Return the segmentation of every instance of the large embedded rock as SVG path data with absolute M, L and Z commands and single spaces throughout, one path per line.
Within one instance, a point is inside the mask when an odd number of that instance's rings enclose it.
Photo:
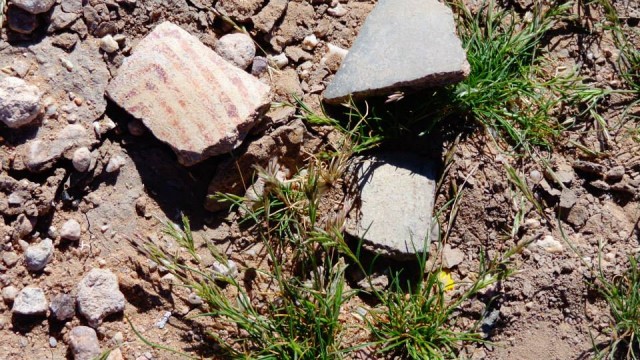
M 407 87 L 425 87 L 457 82 L 467 76 L 470 70 L 461 42 L 457 36 L 452 11 L 445 5 L 435 0 L 381 0 L 366 19 L 353 45 L 324 94 L 325 99 L 332 103 L 344 102 L 351 95 L 356 98 L 372 95 L 383 95 Z
M 66 126 L 60 131 L 56 135 L 54 139 L 42 137 L 37 138 L 28 142 L 25 148 L 23 156 L 25 165 L 27 169 L 33 172 L 39 172 L 51 168 L 56 162 L 66 152 L 80 146 L 87 146 L 93 143 L 94 135 L 89 135 L 86 129 L 80 124 L 72 124 Z
M 110 270 L 104 269 L 92 269 L 81 281 L 78 286 L 77 300 L 78 310 L 81 315 L 87 320 L 90 326 L 96 327 L 101 323 L 103 319 L 109 315 L 124 311 L 125 301 L 124 295 L 120 291 L 117 277 Z
M 42 108 L 41 101 L 42 94 L 38 87 L 29 84 L 20 78 L 12 77 L 7 77 L 0 80 L 0 120 L 6 125 L 11 128 L 17 128 L 29 124 L 34 121 Z
M 172 147 L 183 165 L 192 165 L 212 156 L 228 152 L 241 144 L 246 135 L 269 105 L 269 87 L 226 61 L 196 38 L 172 23 L 166 22 L 159 25 L 138 44 L 132 56 L 125 60 L 116 77 L 107 87 L 107 95 L 124 109 L 144 123 L 156 137 Z
M 436 182 L 434 164 L 427 160 L 408 153 L 390 153 L 364 158 L 353 170 L 353 191 L 358 193 L 347 221 L 347 232 L 351 235 L 363 239 L 363 246 L 370 250 L 393 258 L 402 259 L 411 258 L 425 250 L 435 225 L 432 225 L 432 212 L 434 207 Z

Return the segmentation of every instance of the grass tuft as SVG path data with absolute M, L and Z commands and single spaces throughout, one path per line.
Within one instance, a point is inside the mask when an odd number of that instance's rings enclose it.
M 640 270 L 637 257 L 632 255 L 629 258 L 629 268 L 622 274 L 609 279 L 604 274 L 600 265 L 598 290 L 610 308 L 609 342 L 600 347 L 594 346 L 597 358 L 602 359 L 640 359 Z

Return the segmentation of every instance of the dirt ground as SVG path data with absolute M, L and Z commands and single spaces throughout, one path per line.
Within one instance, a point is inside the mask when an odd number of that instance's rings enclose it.
M 304 152 L 315 152 L 330 140 L 330 132 L 294 121 L 291 111 L 272 111 L 266 123 L 254 132 L 234 154 L 219 156 L 189 168 L 180 167 L 172 150 L 148 133 L 138 134 L 135 119 L 104 98 L 104 88 L 135 44 L 160 22 L 173 21 L 213 48 L 219 36 L 234 30 L 203 0 L 61 1 L 49 12 L 37 16 L 37 29 L 27 36 L 3 27 L 0 33 L 0 71 L 35 83 L 58 112 L 45 116 L 39 128 L 14 129 L 0 127 L 0 201 L 16 188 L 22 189 L 29 205 L 40 209 L 32 228 L 20 243 L 15 232 L 27 208 L 12 212 L 1 206 L 0 227 L 3 253 L 23 254 L 23 247 L 48 236 L 70 218 L 79 221 L 83 231 L 77 245 L 52 236 L 56 247 L 53 259 L 39 275 L 28 271 L 21 261 L 0 264 L 1 286 L 39 286 L 49 298 L 59 293 L 74 293 L 81 278 L 92 268 L 107 268 L 116 273 L 127 302 L 123 315 L 108 318 L 96 329 L 103 350 L 125 341 L 121 350 L 125 359 L 171 359 L 176 355 L 150 348 L 139 341 L 125 317 L 150 341 L 200 356 L 215 356 L 215 348 L 208 347 L 204 331 L 214 321 L 189 319 L 201 310 L 188 303 L 189 290 L 173 285 L 171 277 L 136 251 L 130 240 L 143 239 L 171 247 L 171 241 L 163 234 L 161 221 L 178 221 L 181 213 L 189 216 L 197 239 L 212 241 L 242 268 L 260 266 L 261 252 L 252 236 L 237 224 L 238 214 L 206 211 L 203 206 L 212 177 L 238 186 L 234 160 L 252 149 L 249 145 L 284 135 L 276 130 L 283 124 L 302 130 L 304 141 L 293 149 L 285 142 L 283 153 L 293 152 L 291 163 L 302 162 Z M 454 228 L 446 229 L 448 213 L 441 214 L 440 225 L 450 232 L 448 244 L 464 252 L 465 259 L 452 273 L 457 282 L 473 276 L 482 251 L 491 258 L 525 240 L 533 243 L 515 260 L 516 274 L 480 297 L 500 314 L 488 333 L 494 344 L 465 348 L 464 356 L 475 359 L 590 359 L 591 338 L 604 339 L 599 332 L 607 326 L 607 306 L 588 284 L 595 278 L 589 267 L 601 257 L 606 274 L 620 274 L 628 265 L 627 256 L 640 250 L 640 142 L 629 132 L 639 124 L 619 121 L 629 98 L 619 94 L 609 97 L 603 115 L 610 129 L 609 138 L 603 138 L 595 123 L 585 123 L 566 134 L 553 153 L 541 153 L 559 178 L 559 183 L 538 163 L 511 156 L 485 131 L 462 134 L 454 149 L 453 161 L 438 191 L 436 209 L 448 201 L 454 184 L 464 190 Z M 216 7 L 246 28 L 261 48 L 257 55 L 287 54 L 290 63 L 281 69 L 259 75 L 274 88 L 274 102 L 293 102 L 293 93 L 317 111 L 321 108 L 321 93 L 339 66 L 339 59 L 327 57 L 328 43 L 348 49 L 375 1 L 340 1 L 347 13 L 337 17 L 326 1 L 289 1 L 286 10 L 256 17 L 268 1 L 219 0 Z M 580 26 L 557 29 L 547 41 L 550 72 L 576 66 L 593 86 L 616 89 L 625 87 L 617 73 L 616 50 L 610 33 L 602 29 L 603 15 L 596 7 L 576 7 Z M 44 317 L 33 320 L 12 317 L 10 304 L 0 302 L 0 359 L 69 359 L 68 330 L 85 322 L 79 316 L 64 324 Z M 97 123 L 111 128 L 109 118 L 116 126 L 102 135 L 83 140 L 95 153 L 103 166 L 116 154 L 127 160 L 119 172 L 96 171 L 86 175 L 75 174 L 68 153 L 37 173 L 29 170 L 22 159 L 29 139 L 55 135 L 67 125 L 76 122 L 92 132 Z M 632 0 L 614 3 L 633 44 L 640 46 L 637 28 L 640 17 L 640 4 Z M 505 163 L 519 170 L 544 208 L 542 214 L 521 196 L 509 178 Z M 421 150 L 438 159 L 454 145 L 454 139 L 437 132 Z M 107 34 L 122 35 L 120 50 L 109 55 L 98 50 L 99 39 Z M 312 50 L 302 50 L 302 40 L 313 33 L 321 42 Z M 524 15 L 532 4 L 523 0 L 504 4 Z M 481 317 L 482 303 L 459 320 L 470 323 Z M 355 297 L 347 304 L 345 315 L 366 304 Z M 80 4 L 71 17 L 59 13 L 66 3 Z M 173 314 L 163 330 L 154 326 L 168 310 Z M 248 158 L 263 163 L 269 155 L 256 151 Z M 560 210 L 562 201 L 575 202 L 570 212 Z M 523 222 L 512 234 L 514 219 L 521 214 Z M 66 73 L 67 60 L 75 65 L 74 75 Z M 86 101 L 76 109 L 73 105 L 77 95 Z M 366 338 L 366 334 L 353 330 L 354 339 Z M 249 163 L 240 169 L 251 178 Z M 263 31 L 272 22 L 272 31 Z M 58 341 L 53 348 L 50 337 Z

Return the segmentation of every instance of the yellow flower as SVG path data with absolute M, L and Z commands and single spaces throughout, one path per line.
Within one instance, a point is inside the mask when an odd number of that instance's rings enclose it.
M 437 273 L 437 277 L 438 281 L 442 284 L 443 287 L 445 292 L 453 291 L 455 287 L 455 283 L 452 277 L 449 272 L 445 270 L 442 270 Z

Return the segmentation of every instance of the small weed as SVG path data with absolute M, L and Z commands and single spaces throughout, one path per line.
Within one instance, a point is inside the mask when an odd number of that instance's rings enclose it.
M 510 275 L 512 271 L 507 268 L 508 259 L 514 254 L 520 251 L 525 244 L 521 244 L 498 260 L 487 262 L 482 257 L 476 280 L 470 283 L 459 283 L 455 285 L 462 288 L 459 293 L 448 295 L 447 284 L 443 284 L 439 277 L 440 271 L 432 269 L 425 269 L 426 253 L 419 261 L 422 276 L 409 294 L 402 291 L 398 273 L 393 277 L 392 290 L 385 293 L 376 293 L 383 305 L 371 312 L 372 317 L 368 323 L 370 331 L 380 346 L 379 352 L 404 359 L 456 359 L 461 346 L 470 343 L 487 342 L 475 328 L 454 330 L 456 315 L 462 306 L 480 291 Z
M 602 347 L 594 347 L 598 358 L 603 359 L 636 359 L 640 358 L 640 270 L 637 256 L 629 255 L 629 268 L 621 275 L 614 276 L 610 281 L 603 273 L 601 265 L 598 277 L 599 282 L 597 289 L 610 307 L 610 335 L 610 341 Z

